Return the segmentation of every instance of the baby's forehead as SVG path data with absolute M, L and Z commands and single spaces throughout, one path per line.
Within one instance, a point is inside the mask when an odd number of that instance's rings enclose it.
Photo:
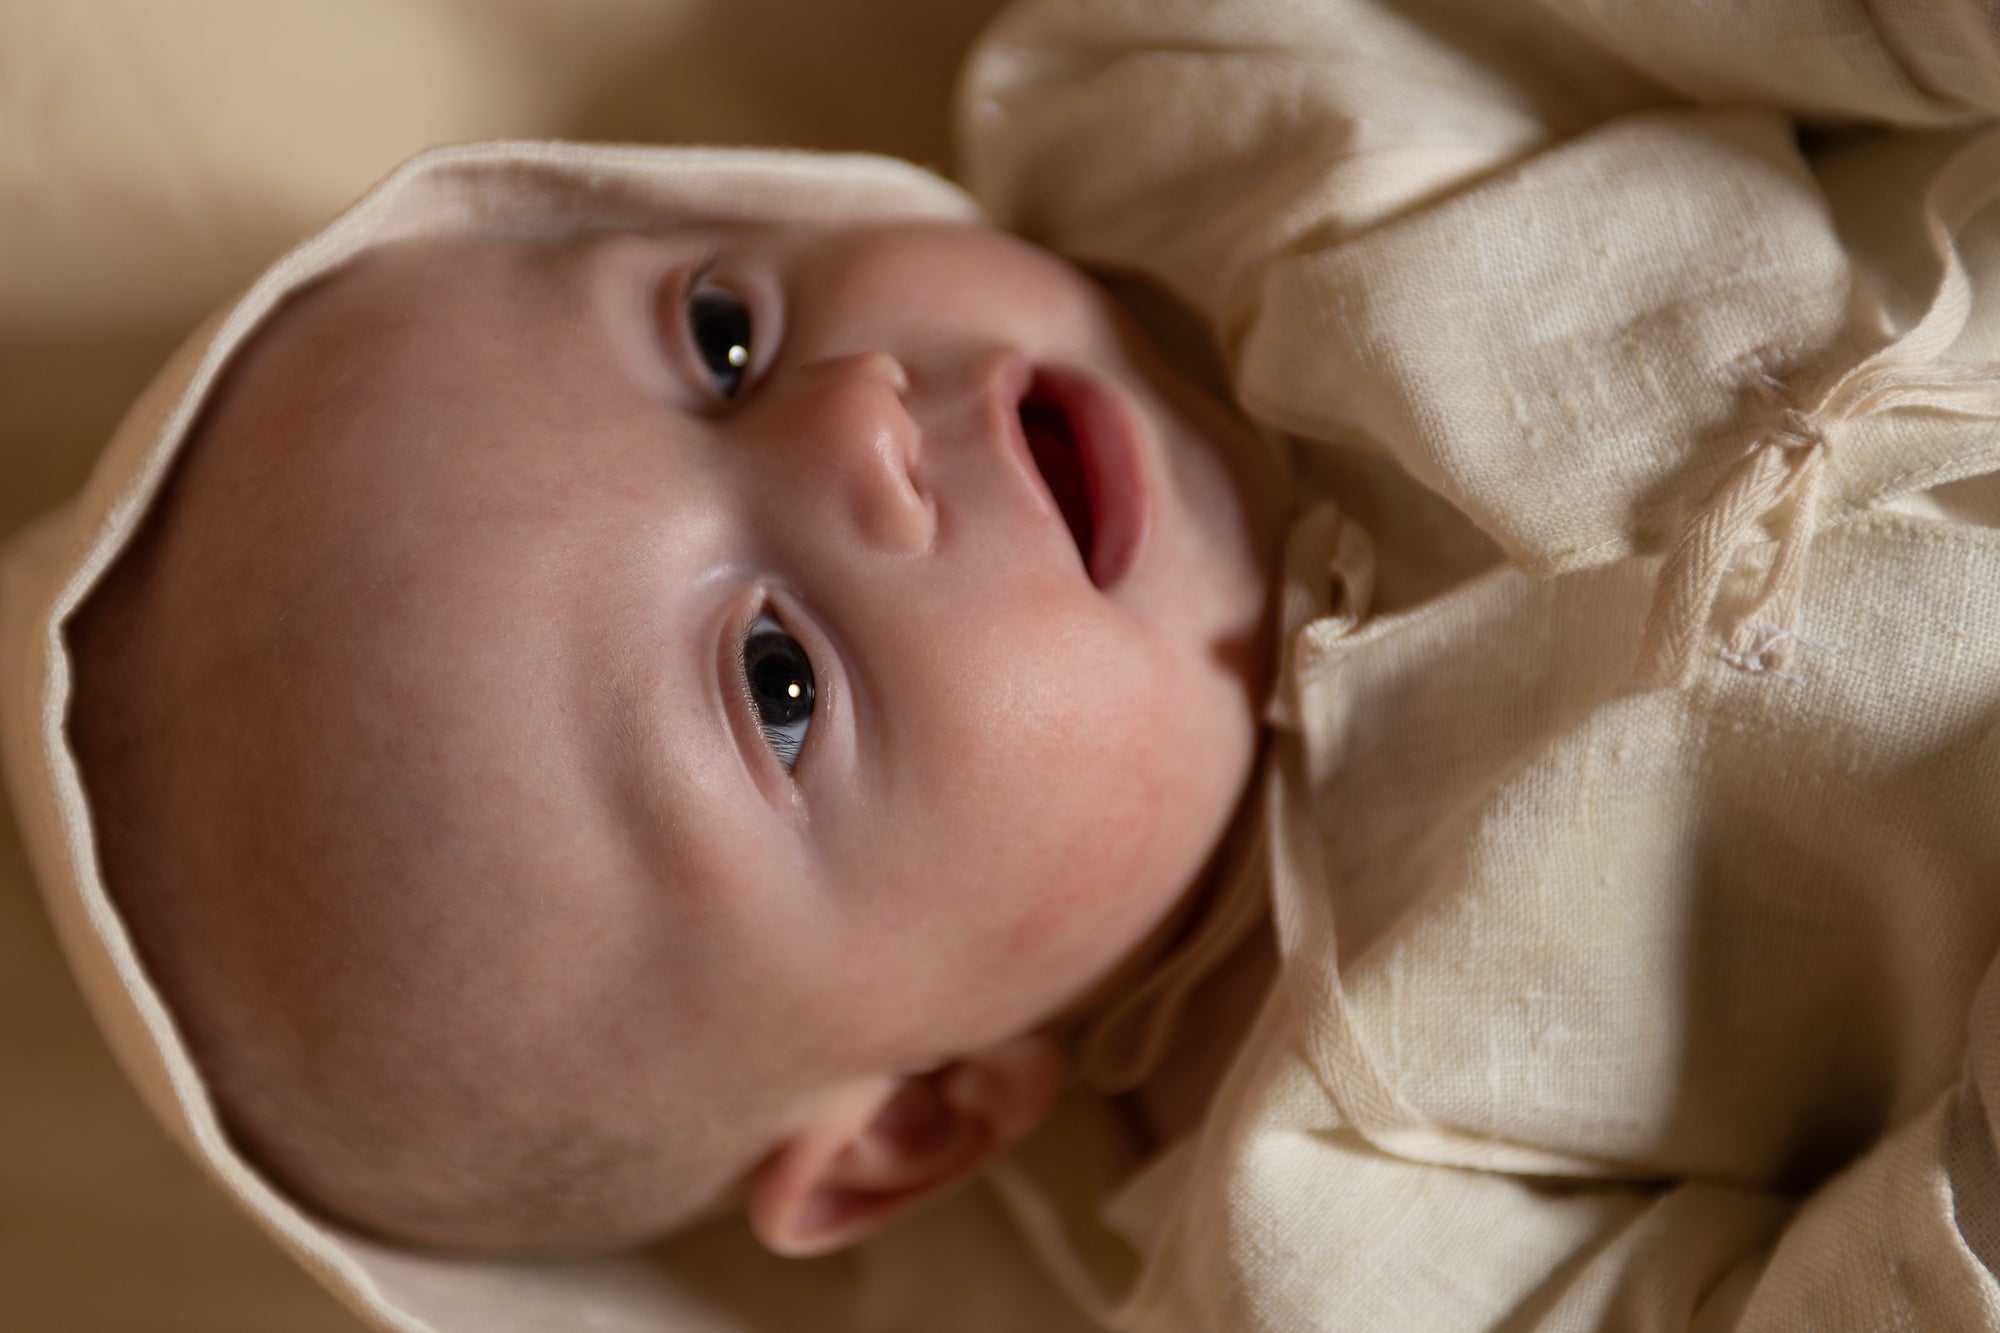
M 425 314 L 494 305 L 506 294 L 514 275 L 546 265 L 587 239 L 582 235 L 555 239 L 471 234 L 403 240 L 367 250 L 289 298 L 257 334 L 247 350 L 294 344 L 313 344 L 313 350 L 365 337 L 378 337 L 417 327 Z
M 369 249 L 288 298 L 241 347 L 204 408 L 204 447 L 213 448 L 212 438 L 243 423 L 262 438 L 298 439 L 323 419 L 342 415 L 364 391 L 397 379 L 421 380 L 446 342 L 463 342 L 478 332 L 492 339 L 520 323 L 522 285 L 585 239 L 581 236 L 552 240 L 506 236 L 466 235 L 401 241 Z
M 302 391 L 312 385 L 352 392 L 361 374 L 377 376 L 422 369 L 440 338 L 456 338 L 472 330 L 518 332 L 523 317 L 540 309 L 549 320 L 574 317 L 558 303 L 531 304 L 521 298 L 577 250 L 615 236 L 643 236 L 696 255 L 719 243 L 777 242 L 810 229 L 778 224 L 744 223 L 662 228 L 592 228 L 557 235 L 469 233 L 398 240 L 370 248 L 288 297 L 239 349 L 206 407 L 211 420 L 222 405 L 247 397 L 270 396 L 274 407 L 299 409 L 314 405 Z
M 548 675 L 573 597 L 543 596 L 536 576 L 574 535 L 574 524 L 537 503 L 558 489 L 580 498 L 572 508 L 589 523 L 599 512 L 575 477 L 607 471 L 606 450 L 547 448 L 552 433 L 499 444 L 527 407 L 481 388 L 488 366 L 466 368 L 440 353 L 448 336 L 475 348 L 519 309 L 517 285 L 588 237 L 560 239 L 469 236 L 382 246 L 303 293 L 248 347 L 182 463 L 183 529 L 202 550 L 201 570 L 236 571 L 188 596 L 203 623 L 242 625 L 242 654 L 209 653 L 218 670 L 241 660 L 268 678 L 281 657 L 301 697 L 256 697 L 290 764 L 301 809 L 347 810 L 372 836 L 353 845 L 395 854 L 394 877 L 351 863 L 352 876 L 329 878 L 322 901 L 350 908 L 319 923 L 372 966 L 321 978 L 352 1004 L 407 991 L 435 956 L 426 945 L 406 958 L 400 944 L 421 941 L 414 913 L 466 948 L 548 934 L 532 905 L 563 900 L 560 868 L 529 864 L 517 835 L 547 802 L 524 776 L 489 782 L 505 755 L 526 747 L 553 790 L 569 753 Z M 441 863 L 452 845 L 492 854 L 469 870 Z M 561 392 L 559 368 L 520 396 L 528 402 Z M 346 847 L 343 833 L 330 823 L 313 834 Z M 564 843 L 546 832 L 532 842 L 552 855 Z M 284 911 L 262 924 L 279 931 L 298 918 Z M 580 850 L 568 860 L 575 876 L 592 873 Z M 385 886 L 378 900 L 356 890 L 365 884 Z

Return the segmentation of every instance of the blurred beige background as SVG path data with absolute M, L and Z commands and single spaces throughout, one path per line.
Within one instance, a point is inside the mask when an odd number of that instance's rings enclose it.
M 889 152 L 949 170 L 948 93 L 958 59 L 996 0 L 0 0 L 0 539 L 75 490 L 128 403 L 196 321 L 401 160 L 427 145 L 494 136 L 776 144 Z M 27 875 L 12 815 L 0 813 L 0 1330 L 355 1333 L 362 1326 L 232 1211 L 149 1119 L 110 1061 L 69 982 Z

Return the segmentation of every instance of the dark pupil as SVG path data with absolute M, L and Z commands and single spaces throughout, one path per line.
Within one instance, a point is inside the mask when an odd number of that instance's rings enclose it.
M 695 345 L 706 368 L 712 373 L 718 390 L 726 397 L 733 396 L 741 385 L 747 367 L 731 364 L 730 357 L 731 348 L 749 349 L 752 333 L 748 311 L 740 301 L 726 295 L 707 293 L 694 295 L 689 301 L 689 324 Z
M 747 674 L 752 694 L 762 722 L 767 725 L 779 726 L 792 724 L 808 716 L 812 709 L 814 690 L 812 674 L 808 660 L 796 641 L 783 634 L 760 634 L 750 639 L 746 649 Z

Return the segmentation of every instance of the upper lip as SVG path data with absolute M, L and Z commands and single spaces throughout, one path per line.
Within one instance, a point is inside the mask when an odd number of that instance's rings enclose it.
M 989 409 L 998 413 L 1009 451 L 1038 510 L 1053 523 L 1074 550 L 1077 540 L 1030 446 L 1021 411 L 1029 396 L 1063 414 L 1063 424 L 1088 488 L 1091 527 L 1082 557 L 1085 573 L 1100 590 L 1109 590 L 1129 573 L 1146 541 L 1149 513 L 1142 442 L 1137 435 L 1130 405 L 1115 383 L 1087 370 L 1057 364 L 1037 365 L 1017 357 L 1009 359 L 989 381 Z
M 1008 452 L 1029 494 L 1044 514 L 1059 519 L 1059 511 L 1031 451 L 1020 414 L 1020 406 L 1034 380 L 1034 366 L 1024 358 L 1014 354 L 997 367 L 988 382 L 988 412 L 994 418 L 1000 435 L 1009 445 Z

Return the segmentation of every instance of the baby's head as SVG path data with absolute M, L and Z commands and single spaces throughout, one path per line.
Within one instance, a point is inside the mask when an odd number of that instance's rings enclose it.
M 383 246 L 291 299 L 230 367 L 143 535 L 69 627 L 78 671 L 70 734 L 91 790 L 104 872 L 239 1141 L 291 1191 L 369 1231 L 447 1249 L 556 1252 L 618 1247 L 738 1207 L 774 1250 L 826 1250 L 967 1178 L 1036 1124 L 1061 1078 L 1051 1025 L 1101 993 L 1169 933 L 1236 807 L 1253 762 L 1276 513 L 1261 448 L 1234 418 L 1165 367 L 1091 281 L 1053 257 L 989 229 L 932 224 L 606 231 L 555 244 L 481 237 Z

